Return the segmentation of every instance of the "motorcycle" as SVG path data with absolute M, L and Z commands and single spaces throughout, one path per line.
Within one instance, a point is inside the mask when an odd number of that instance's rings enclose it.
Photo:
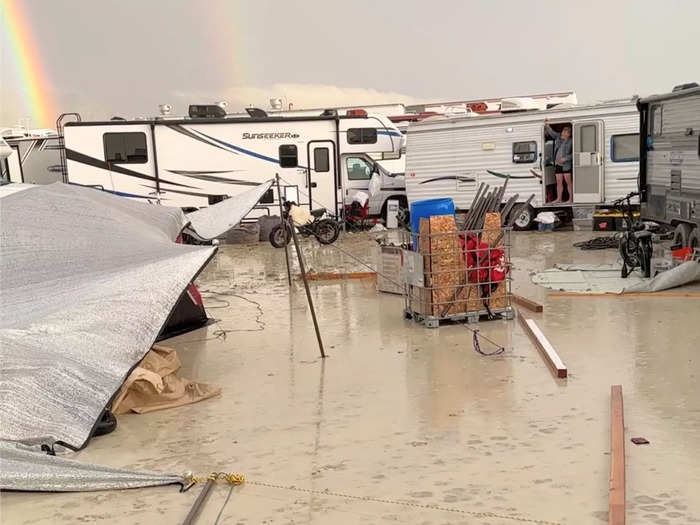
M 324 218 L 327 212 L 324 208 L 311 210 L 309 222 L 302 225 L 295 224 L 290 213 L 293 207 L 297 206 L 295 202 L 285 201 L 283 204 L 283 215 L 281 223 L 273 227 L 269 235 L 269 242 L 276 248 L 282 248 L 288 244 L 292 236 L 292 227 L 296 227 L 297 231 L 304 236 L 314 235 L 320 244 L 332 244 L 338 237 L 340 233 L 340 224 L 336 219 L 328 217 Z

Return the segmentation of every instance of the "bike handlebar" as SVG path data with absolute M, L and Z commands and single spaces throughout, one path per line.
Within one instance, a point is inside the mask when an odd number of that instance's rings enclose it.
M 616 205 L 621 204 L 626 201 L 628 201 L 633 197 L 638 196 L 641 194 L 638 192 L 632 192 L 623 197 L 622 197 L 614 201 L 613 200 L 613 205 Z

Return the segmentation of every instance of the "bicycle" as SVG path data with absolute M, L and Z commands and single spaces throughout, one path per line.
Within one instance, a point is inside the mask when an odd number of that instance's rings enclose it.
M 653 251 L 654 232 L 658 231 L 660 225 L 650 222 L 645 222 L 635 218 L 631 202 L 632 197 L 639 196 L 639 192 L 632 192 L 627 195 L 613 202 L 613 206 L 623 213 L 624 231 L 619 239 L 618 249 L 622 260 L 621 278 L 626 278 L 634 269 L 639 268 L 644 277 L 649 278 L 651 274 L 651 262 Z

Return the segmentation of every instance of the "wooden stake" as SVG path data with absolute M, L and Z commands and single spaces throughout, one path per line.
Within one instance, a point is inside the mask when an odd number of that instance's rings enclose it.
M 523 329 L 540 351 L 547 363 L 556 373 L 558 378 L 566 378 L 568 373 L 566 367 L 551 344 L 544 335 L 536 324 L 534 320 L 526 318 L 518 310 L 518 319 Z
M 622 385 L 612 385 L 611 390 L 611 422 L 610 426 L 611 436 L 611 460 L 609 494 L 609 525 L 624 525 L 626 520 L 626 507 L 625 457 L 624 424 Z
M 527 298 L 514 294 L 512 294 L 512 301 L 532 311 L 537 312 L 542 312 L 544 307 L 540 304 Z

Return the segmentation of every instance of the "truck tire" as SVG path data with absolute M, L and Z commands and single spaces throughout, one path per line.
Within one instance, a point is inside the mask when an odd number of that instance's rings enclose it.
M 534 220 L 536 216 L 536 211 L 533 206 L 529 204 L 523 208 L 519 206 L 513 211 L 518 214 L 513 223 L 513 229 L 517 231 L 526 231 L 531 229 L 534 223 Z
M 679 223 L 676 227 L 674 233 L 673 241 L 673 245 L 677 245 L 679 244 L 684 247 L 688 246 L 689 237 L 693 229 L 691 225 L 686 223 Z
M 688 236 L 688 242 L 687 246 L 693 249 L 698 248 L 700 249 L 700 231 L 698 227 L 694 227 Z

